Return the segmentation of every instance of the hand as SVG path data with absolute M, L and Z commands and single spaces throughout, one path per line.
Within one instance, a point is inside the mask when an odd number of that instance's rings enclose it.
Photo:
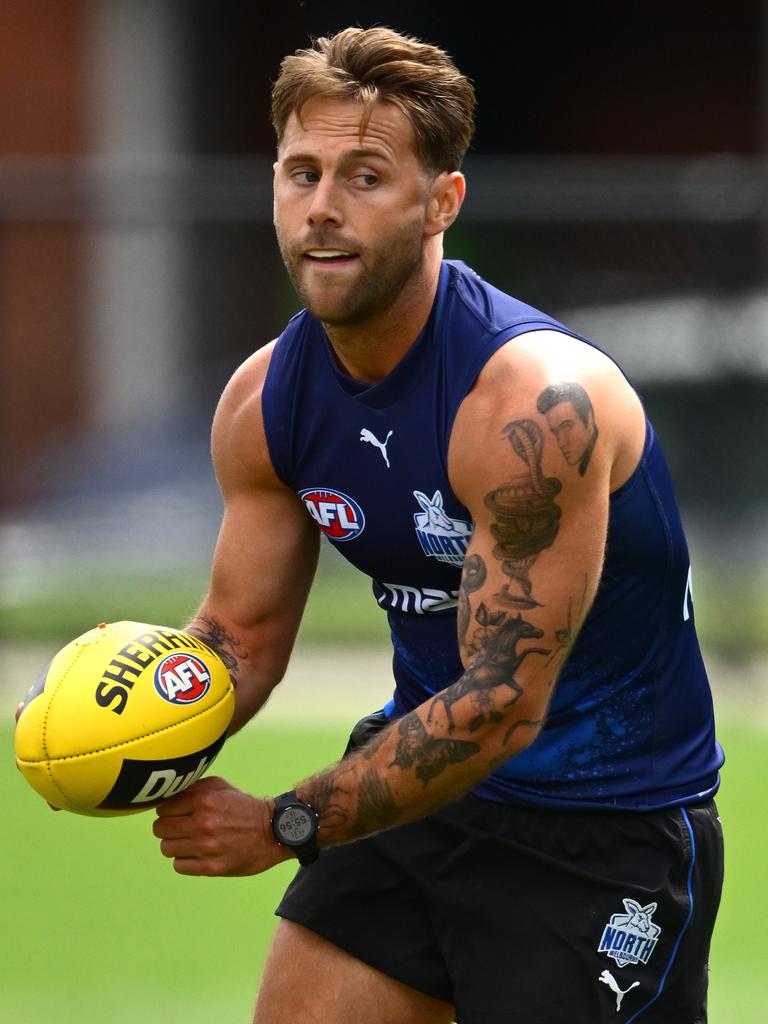
M 154 835 L 161 840 L 160 853 L 174 861 L 174 868 L 180 875 L 239 876 L 257 874 L 292 856 L 292 852 L 278 844 L 271 830 L 272 801 L 255 798 L 237 789 L 220 777 L 207 777 L 193 784 L 189 789 L 159 805 L 153 828 Z

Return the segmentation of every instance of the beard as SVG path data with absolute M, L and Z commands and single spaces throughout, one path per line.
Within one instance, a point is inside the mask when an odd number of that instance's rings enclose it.
M 303 243 L 301 251 L 292 251 L 277 230 L 278 245 L 289 277 L 303 305 L 320 321 L 331 326 L 354 326 L 364 322 L 392 307 L 407 284 L 417 273 L 423 262 L 423 243 L 422 224 L 407 223 L 398 226 L 374 247 L 368 247 L 357 258 L 359 276 L 342 288 L 336 285 L 324 288 L 316 282 L 310 285 L 307 280 L 307 265 L 302 254 L 307 248 L 336 247 L 340 249 L 351 248 L 359 252 L 359 247 L 347 245 L 320 232 L 308 243 Z

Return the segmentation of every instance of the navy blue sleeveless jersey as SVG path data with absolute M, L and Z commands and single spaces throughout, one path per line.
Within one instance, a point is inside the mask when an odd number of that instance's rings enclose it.
M 447 450 L 456 411 L 489 357 L 510 339 L 532 330 L 551 329 L 579 337 L 548 316 L 490 286 L 463 263 L 444 260 L 431 316 L 416 342 L 388 376 L 372 386 L 358 383 L 338 369 L 322 325 L 305 310 L 293 317 L 275 345 L 262 397 L 268 450 L 277 476 L 299 494 L 319 528 L 349 561 L 372 578 L 374 597 L 388 615 L 394 651 L 395 693 L 385 710 L 392 717 L 409 712 L 462 675 L 456 628 L 456 604 L 462 565 L 472 529 L 470 514 L 452 492 L 447 473 Z M 688 551 L 665 458 L 649 423 L 644 451 L 635 473 L 611 498 L 605 562 L 597 594 L 557 684 L 544 727 L 535 742 L 475 788 L 477 795 L 503 802 L 572 807 L 647 809 L 698 801 L 716 792 L 723 754 L 715 740 L 711 694 L 694 627 Z

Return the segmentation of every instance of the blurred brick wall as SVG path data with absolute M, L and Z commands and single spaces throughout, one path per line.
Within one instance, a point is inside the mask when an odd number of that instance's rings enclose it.
M 0 475 L 0 507 L 19 500 L 35 488 L 25 471 L 27 459 L 41 447 L 71 433 L 82 417 L 82 347 L 80 270 L 83 229 L 71 224 L 20 224 L 0 220 Z M 83 147 L 83 1 L 73 0 L 5 0 L 0 7 L 0 159 L 78 156 Z

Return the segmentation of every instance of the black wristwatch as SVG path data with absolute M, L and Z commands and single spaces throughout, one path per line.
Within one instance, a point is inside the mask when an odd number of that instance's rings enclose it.
M 302 802 L 293 790 L 277 797 L 271 822 L 272 830 L 279 844 L 294 849 L 300 864 L 305 865 L 314 862 L 320 856 L 316 840 L 319 826 L 317 813 L 309 804 Z

